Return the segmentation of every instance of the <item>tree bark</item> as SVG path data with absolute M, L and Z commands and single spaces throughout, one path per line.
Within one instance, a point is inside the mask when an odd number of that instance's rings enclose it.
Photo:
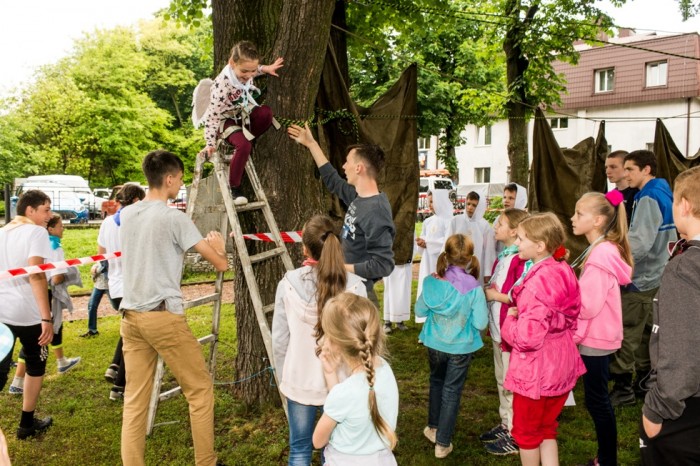
M 524 75 L 530 63 L 525 56 L 520 44 L 520 40 L 527 30 L 528 24 L 539 8 L 536 4 L 528 8 L 524 18 L 520 18 L 520 0 L 508 0 L 505 9 L 506 15 L 511 17 L 511 21 L 504 40 L 503 47 L 506 57 L 506 74 L 510 98 L 506 105 L 506 113 L 508 118 L 509 140 L 507 148 L 510 165 L 510 176 L 509 181 L 517 183 L 525 187 L 528 187 L 529 157 L 528 138 L 527 134 L 528 122 L 534 108 L 528 98 L 526 85 L 524 81 Z
M 284 66 L 279 72 L 279 78 L 258 78 L 258 85 L 266 83 L 264 101 L 278 117 L 304 120 L 312 116 L 329 36 L 334 0 L 264 0 L 253 4 L 245 0 L 213 0 L 214 52 L 215 74 L 221 69 L 228 59 L 230 48 L 236 41 L 246 39 L 254 42 L 262 56 L 261 63 L 268 63 L 280 56 L 285 58 Z M 306 220 L 315 213 L 324 212 L 323 203 L 327 196 L 323 187 L 315 176 L 315 166 L 307 150 L 289 139 L 284 128 L 277 131 L 272 128 L 256 140 L 252 157 L 280 231 L 300 230 Z M 234 262 L 234 282 L 238 351 L 235 365 L 238 378 L 244 378 L 264 370 L 269 364 L 239 260 Z M 255 265 L 254 269 L 264 305 L 273 303 L 277 284 L 285 272 L 279 260 L 270 260 Z M 235 386 L 237 391 L 245 403 L 251 404 L 277 400 L 277 392 L 264 375 Z M 259 214 L 241 214 L 243 232 L 265 232 L 270 231 Z M 253 241 L 248 247 L 249 253 L 254 254 L 270 247 Z M 290 245 L 289 249 L 296 263 L 301 256 L 300 245 Z M 246 175 L 242 188 L 249 199 L 253 198 Z

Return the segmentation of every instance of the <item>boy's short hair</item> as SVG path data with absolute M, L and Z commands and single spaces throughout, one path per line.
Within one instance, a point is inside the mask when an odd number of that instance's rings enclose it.
M 692 205 L 692 213 L 694 217 L 700 218 L 700 165 L 681 172 L 676 178 L 674 182 L 674 202 L 678 202 L 681 199 L 685 199 Z
M 480 197 L 479 194 L 473 191 L 472 191 L 468 193 L 466 197 L 467 200 L 473 200 L 480 201 Z
M 656 176 L 657 161 L 655 156 L 653 152 L 648 150 L 638 150 L 629 153 L 625 156 L 624 160 L 625 162 L 630 161 L 634 163 L 642 171 L 646 166 L 650 167 L 650 176 Z
M 504 188 L 504 192 L 506 192 L 506 191 L 515 193 L 517 195 L 518 188 L 516 183 L 508 183 Z
M 16 210 L 18 215 L 25 216 L 27 207 L 31 207 L 37 209 L 48 202 L 50 205 L 51 200 L 47 194 L 39 190 L 28 190 L 20 196 L 17 205 Z
M 364 163 L 367 169 L 368 174 L 371 178 L 376 180 L 379 174 L 384 167 L 385 163 L 385 154 L 380 146 L 371 144 L 355 144 L 347 147 L 347 151 L 348 155 L 354 148 L 356 154 Z
M 181 159 L 172 153 L 164 150 L 156 150 L 147 154 L 142 163 L 142 169 L 148 181 L 148 186 L 155 189 L 162 187 L 166 175 L 174 175 L 180 172 L 184 172 L 184 165 Z
M 623 159 L 623 162 L 628 153 L 628 152 L 624 150 L 618 150 L 612 152 L 607 155 L 607 158 L 616 158 Z
M 59 214 L 55 213 L 53 213 L 50 219 L 47 224 L 47 229 L 55 227 L 60 221 L 61 223 L 62 218 Z

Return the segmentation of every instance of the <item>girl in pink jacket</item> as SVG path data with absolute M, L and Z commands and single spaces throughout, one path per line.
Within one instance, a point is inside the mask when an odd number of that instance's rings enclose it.
M 572 222 L 574 235 L 585 235 L 590 245 L 572 265 L 576 267 L 579 263 L 582 270 L 579 281 L 581 292 L 581 311 L 579 315 L 574 341 L 579 344 L 579 349 L 587 371 L 583 378 L 585 393 L 585 404 L 594 422 L 598 444 L 597 456 L 587 464 L 594 466 L 599 465 L 605 466 L 617 464 L 617 435 L 615 415 L 608 393 L 610 355 L 620 348 L 623 334 L 620 286 L 631 282 L 632 262 L 631 250 L 627 237 L 627 223 L 623 194 L 614 189 L 605 195 L 593 192 L 584 194 L 577 203 Z
M 567 235 L 561 223 L 553 213 L 540 213 L 523 220 L 517 228 L 517 243 L 520 258 L 528 260 L 522 277 L 512 289 L 511 295 L 516 306 L 510 308 L 501 328 L 501 337 L 512 349 L 504 387 L 513 392 L 513 427 L 511 433 L 520 450 L 522 465 L 558 464 L 558 449 L 556 441 L 557 420 L 569 392 L 574 388 L 577 378 L 586 371 L 573 339 L 581 304 L 578 282 L 570 266 L 563 261 L 566 252 L 563 245 Z

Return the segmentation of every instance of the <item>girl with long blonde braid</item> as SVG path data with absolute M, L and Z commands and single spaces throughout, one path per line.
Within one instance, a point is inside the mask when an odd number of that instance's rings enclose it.
M 316 448 L 325 447 L 325 466 L 360 465 L 392 466 L 397 464 L 392 451 L 398 442 L 395 431 L 398 414 L 398 388 L 393 372 L 383 356 L 385 352 L 385 339 L 376 307 L 368 299 L 344 292 L 329 300 L 323 309 L 322 324 L 324 335 L 320 356 L 329 393 L 324 406 L 324 413 L 318 423 L 313 435 L 313 443 Z M 339 383 L 338 372 L 342 365 L 349 374 L 348 378 Z

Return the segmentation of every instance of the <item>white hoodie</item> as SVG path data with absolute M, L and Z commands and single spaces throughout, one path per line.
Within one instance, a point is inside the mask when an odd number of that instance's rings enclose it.
M 454 217 L 451 222 L 447 237 L 459 233 L 465 234 L 470 237 L 474 245 L 474 255 L 478 258 L 480 266 L 480 283 L 483 283 L 484 276 L 490 276 L 491 272 L 496 256 L 496 250 L 494 232 L 492 226 L 483 218 L 486 210 L 486 204 L 487 188 L 483 187 L 476 191 L 480 198 L 479 202 L 472 217 L 468 216 L 467 211 Z
M 321 361 L 315 354 L 316 342 L 314 335 L 318 317 L 316 296 L 316 273 L 312 266 L 304 266 L 297 269 L 287 272 L 278 285 L 276 294 L 272 328 L 272 338 L 273 354 L 281 392 L 288 398 L 298 403 L 313 406 L 322 406 L 328 394 Z M 347 291 L 366 298 L 366 288 L 363 278 L 348 272 L 346 290 Z

